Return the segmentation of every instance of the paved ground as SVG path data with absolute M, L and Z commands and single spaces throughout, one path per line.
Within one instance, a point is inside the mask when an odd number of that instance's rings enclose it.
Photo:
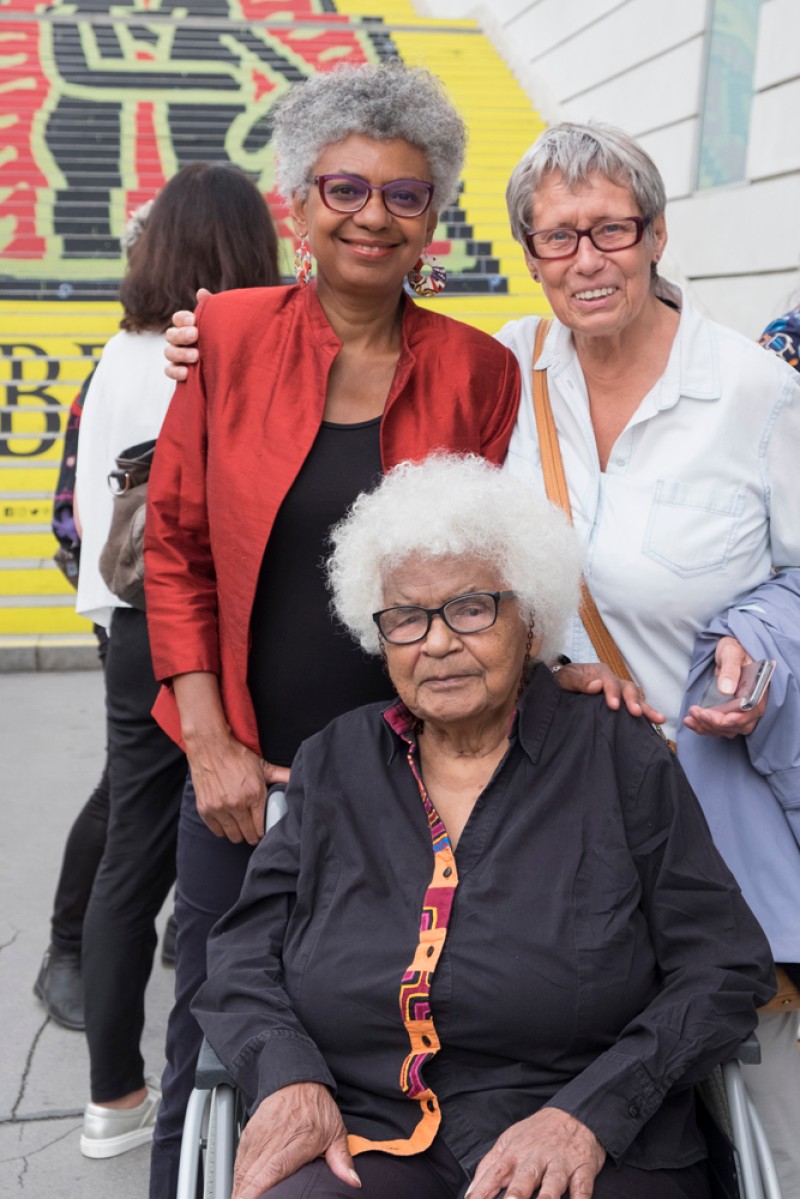
M 88 1058 L 83 1034 L 64 1030 L 49 1020 L 31 991 L 48 938 L 50 909 L 65 837 L 71 821 L 91 791 L 101 772 L 104 742 L 101 674 L 97 671 L 67 673 L 39 672 L 0 675 L 0 1021 L 0 1195 L 5 1199 L 143 1199 L 147 1193 L 149 1147 L 141 1147 L 111 1161 L 90 1161 L 79 1155 L 78 1140 L 83 1107 L 88 1097 Z M 156 961 L 147 998 L 147 1021 L 143 1049 L 148 1073 L 161 1074 L 163 1040 L 174 976 Z

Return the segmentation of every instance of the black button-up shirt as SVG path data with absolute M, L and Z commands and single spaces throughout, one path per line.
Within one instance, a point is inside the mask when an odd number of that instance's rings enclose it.
M 702 813 L 675 758 L 645 722 L 609 710 L 602 699 L 563 693 L 540 665 L 522 700 L 510 749 L 470 815 L 455 853 L 458 878 L 444 942 L 431 980 L 430 1006 L 440 1048 L 423 1067 L 424 1082 L 442 1113 L 439 1136 L 470 1171 L 505 1128 L 548 1104 L 569 1112 L 592 1129 L 612 1156 L 646 1168 L 679 1167 L 697 1160 L 706 1152 L 694 1121 L 691 1085 L 730 1055 L 756 1024 L 755 1008 L 772 994 L 770 955 L 765 939 L 710 838 Z M 431 829 L 404 741 L 386 720 L 385 704 L 365 707 L 341 717 L 303 745 L 292 768 L 287 814 L 255 850 L 239 903 L 218 925 L 209 943 L 209 979 L 195 1000 L 195 1012 L 211 1044 L 254 1104 L 292 1081 L 315 1080 L 333 1088 L 349 1132 L 363 1141 L 408 1140 L 420 1121 L 420 1104 L 401 1089 L 400 1072 L 409 1054 L 409 1036 L 398 1001 L 403 976 L 419 949 L 421 912 L 435 871 Z

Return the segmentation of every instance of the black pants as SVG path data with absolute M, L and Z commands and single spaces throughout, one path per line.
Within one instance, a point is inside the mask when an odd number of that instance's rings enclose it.
M 196 1062 L 203 1034 L 190 1011 L 191 1000 L 206 977 L 206 945 L 212 926 L 238 899 L 252 848 L 245 843 L 237 844 L 213 835 L 199 817 L 191 781 L 187 779 L 181 808 L 178 834 L 175 912 L 177 925 L 175 1003 L 169 1019 L 166 1046 L 167 1063 L 162 1082 L 163 1096 L 152 1146 L 150 1186 L 150 1199 L 173 1199 L 177 1184 L 181 1138 L 186 1107 L 194 1082 Z
M 84 919 L 94 880 L 105 846 L 109 807 L 108 751 L 100 780 L 72 826 L 65 845 L 60 874 L 56 890 L 51 921 L 51 941 L 57 949 L 80 954 Z M 100 661 L 104 669 L 108 640 L 103 629 L 95 625 Z
M 450 1199 L 462 1199 L 470 1181 L 457 1161 L 440 1141 L 425 1153 L 406 1158 L 375 1152 L 360 1154 L 353 1161 L 363 1184 L 360 1190 L 339 1182 L 322 1159 L 311 1163 L 264 1195 L 261 1199 L 355 1199 Z M 607 1162 L 594 1182 L 593 1199 L 711 1199 L 706 1164 L 702 1163 L 676 1170 L 644 1170 L 622 1164 L 619 1168 Z M 497 1198 L 503 1199 L 504 1191 Z
M 153 676 L 145 613 L 132 609 L 117 609 L 114 613 L 106 665 L 110 807 L 105 849 L 96 875 L 84 922 L 82 951 L 86 1027 L 91 1069 L 91 1098 L 97 1102 L 111 1101 L 144 1086 L 143 1062 L 139 1047 L 144 1021 L 144 993 L 151 970 L 156 941 L 155 919 L 175 878 L 175 846 L 180 797 L 186 773 L 185 755 L 157 726 L 150 713 L 158 688 Z

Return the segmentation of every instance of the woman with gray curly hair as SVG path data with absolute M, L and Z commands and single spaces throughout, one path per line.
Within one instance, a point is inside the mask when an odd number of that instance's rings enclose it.
M 436 228 L 438 213 L 454 196 L 463 158 L 464 124 L 434 76 L 396 63 L 334 69 L 293 88 L 277 108 L 273 126 L 279 176 L 299 240 L 296 286 L 207 297 L 196 310 L 204 357 L 177 390 L 161 435 L 148 489 L 146 556 L 148 618 L 156 677 L 167 683 L 155 711 L 164 728 L 185 745 L 192 774 L 180 815 L 176 908 L 178 925 L 176 1005 L 170 1020 L 162 1105 L 154 1142 L 151 1197 L 166 1199 L 174 1193 L 183 1116 L 201 1036 L 187 1005 L 205 975 L 205 944 L 210 927 L 236 900 L 252 848 L 263 833 L 267 784 L 286 779 L 299 742 L 342 712 L 386 694 L 381 664 L 357 651 L 332 623 L 321 560 L 330 528 L 386 468 L 445 446 L 503 460 L 516 414 L 520 381 L 514 357 L 489 336 L 410 302 L 404 287 L 435 288 L 419 264 Z
M 561 1198 L 708 1199 L 708 1185 L 690 1085 L 731 1052 L 755 1024 L 755 1003 L 769 993 L 769 954 L 764 938 L 718 854 L 675 758 L 646 724 L 593 698 L 561 691 L 547 666 L 576 598 L 580 567 L 577 541 L 564 516 L 481 458 L 437 455 L 397 467 L 334 528 L 329 572 L 335 611 L 365 651 L 383 655 L 396 698 L 348 712 L 303 744 L 292 768 L 287 813 L 256 848 L 240 900 L 213 932 L 209 945 L 209 976 L 194 1005 L 207 1037 L 244 1092 L 252 1113 L 237 1154 L 233 1199 L 345 1199 L 359 1186 L 365 1199 Z

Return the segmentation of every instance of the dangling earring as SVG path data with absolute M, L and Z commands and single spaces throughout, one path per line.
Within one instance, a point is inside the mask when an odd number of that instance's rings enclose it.
M 529 676 L 534 633 L 534 621 L 532 616 L 528 624 L 527 635 L 522 672 L 517 694 L 517 702 L 520 699 L 529 680 Z
M 313 259 L 309 245 L 305 237 L 301 237 L 300 241 L 295 251 L 294 264 L 294 271 L 296 282 L 302 286 L 307 285 L 311 278 Z
M 433 257 L 428 257 L 425 251 L 415 265 L 407 274 L 408 283 L 414 293 L 422 297 L 431 297 L 443 291 L 446 285 L 447 273 L 446 268 Z M 426 265 L 429 269 L 430 274 L 423 274 L 423 269 Z

